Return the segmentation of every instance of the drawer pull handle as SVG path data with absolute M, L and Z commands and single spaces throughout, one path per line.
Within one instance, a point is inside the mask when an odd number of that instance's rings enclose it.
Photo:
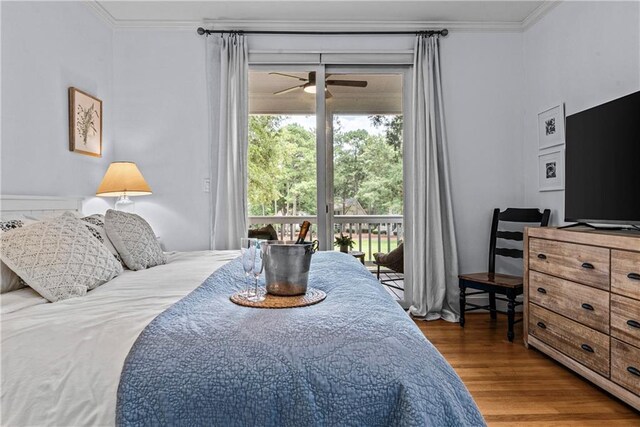
M 628 366 L 630 367 L 627 367 L 627 371 L 632 374 L 638 376 L 640 376 L 640 369 L 636 368 L 632 366 Z
M 587 303 L 583 303 L 581 306 L 583 309 L 591 311 L 594 311 L 594 307 L 591 305 Z
M 537 326 L 541 328 L 541 329 L 545 329 L 547 328 L 545 324 L 542 322 L 537 322 Z
M 594 269 L 594 268 L 593 264 L 586 262 L 582 264 L 582 267 L 586 269 Z
M 540 293 L 545 294 L 547 293 L 546 289 L 545 289 L 541 287 L 540 287 L 536 289 L 538 290 L 537 291 Z
M 640 274 L 631 272 L 627 276 L 628 278 L 632 280 L 639 280 L 640 282 Z
M 547 259 L 546 255 L 541 253 L 537 255 L 538 258 L 543 260 Z
M 585 351 L 592 353 L 594 353 L 594 351 L 592 347 L 586 344 L 581 344 L 581 348 Z
M 633 320 L 627 320 L 626 324 L 634 328 L 639 328 L 640 330 L 640 322 Z

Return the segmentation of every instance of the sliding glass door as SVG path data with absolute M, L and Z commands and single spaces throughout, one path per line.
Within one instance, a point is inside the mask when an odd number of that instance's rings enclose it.
M 249 80 L 249 159 L 248 163 L 249 185 L 248 200 L 250 223 L 253 227 L 271 226 L 282 240 L 295 240 L 300 225 L 305 219 L 313 223 L 310 238 L 317 238 L 318 197 L 316 100 L 307 83 L 315 78 L 316 69 L 301 67 L 270 67 L 262 69 L 251 70 Z
M 409 68 L 404 66 L 370 66 L 362 67 L 321 65 L 303 66 L 252 65 L 250 72 L 249 167 L 249 197 L 250 221 L 253 227 L 271 225 L 282 239 L 293 240 L 300 224 L 304 219 L 312 221 L 313 238 L 319 239 L 322 250 L 332 250 L 334 238 L 341 233 L 350 235 L 355 242 L 353 250 L 364 252 L 365 261 L 370 265 L 376 252 L 390 252 L 403 240 L 403 150 L 409 118 L 408 91 Z
M 339 68 L 328 69 L 328 90 L 332 95 L 326 103 L 328 146 L 331 156 L 329 182 L 329 199 L 331 207 L 334 235 L 347 234 L 355 241 L 354 249 L 364 252 L 366 261 L 372 262 L 374 252 L 386 253 L 396 248 L 402 239 L 403 207 L 403 73 L 390 71 L 373 73 L 369 70 L 349 72 Z

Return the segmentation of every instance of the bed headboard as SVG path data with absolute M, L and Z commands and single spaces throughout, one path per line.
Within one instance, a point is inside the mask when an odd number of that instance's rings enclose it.
M 37 218 L 48 216 L 66 211 L 70 211 L 78 213 L 82 213 L 82 204 L 83 198 L 79 197 L 32 196 L 6 195 L 0 195 L 0 217 L 5 218 L 10 218 L 11 216 L 26 215 Z

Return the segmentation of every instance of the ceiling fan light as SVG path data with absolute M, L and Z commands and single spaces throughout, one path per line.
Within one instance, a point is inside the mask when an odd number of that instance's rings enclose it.
M 315 94 L 316 92 L 316 86 L 314 85 L 306 85 L 303 89 L 305 93 Z

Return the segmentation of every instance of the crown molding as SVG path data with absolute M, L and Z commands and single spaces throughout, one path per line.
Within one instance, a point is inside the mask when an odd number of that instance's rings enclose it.
M 174 29 L 193 30 L 204 23 L 202 21 L 185 21 L 163 20 L 129 20 L 117 19 L 96 0 L 83 0 L 82 2 L 96 15 L 100 18 L 113 29 L 137 28 L 140 29 Z
M 270 20 L 220 20 L 210 19 L 187 21 L 163 20 L 137 20 L 117 19 L 107 11 L 101 3 L 96 0 L 83 0 L 84 4 L 113 29 L 158 29 L 195 30 L 199 25 L 220 30 L 271 31 L 415 31 L 446 28 L 451 31 L 460 32 L 523 32 L 537 22 L 551 10 L 557 6 L 562 0 L 551 0 L 545 1 L 522 21 L 506 22 L 502 21 L 488 22 L 464 21 L 292 21 Z
M 90 9 L 94 14 L 105 22 L 109 26 L 113 29 L 118 26 L 118 22 L 98 1 L 94 0 L 83 0 L 82 3 Z
M 543 2 L 540 6 L 530 13 L 521 23 L 522 31 L 525 31 L 541 20 L 544 16 L 557 6 L 563 1 L 561 0 L 548 0 Z
M 203 25 L 203 21 L 180 21 L 158 20 L 117 20 L 117 23 L 114 27 L 114 29 L 156 29 L 179 30 L 189 30 L 194 32 L 199 27 Z
M 463 31 L 478 32 L 486 31 L 493 32 L 520 32 L 522 28 L 520 22 L 478 22 L 456 21 L 299 21 L 255 20 L 206 20 L 202 21 L 205 26 L 219 30 L 264 31 L 275 31 L 279 30 L 286 31 L 421 31 L 445 28 L 459 32 Z

